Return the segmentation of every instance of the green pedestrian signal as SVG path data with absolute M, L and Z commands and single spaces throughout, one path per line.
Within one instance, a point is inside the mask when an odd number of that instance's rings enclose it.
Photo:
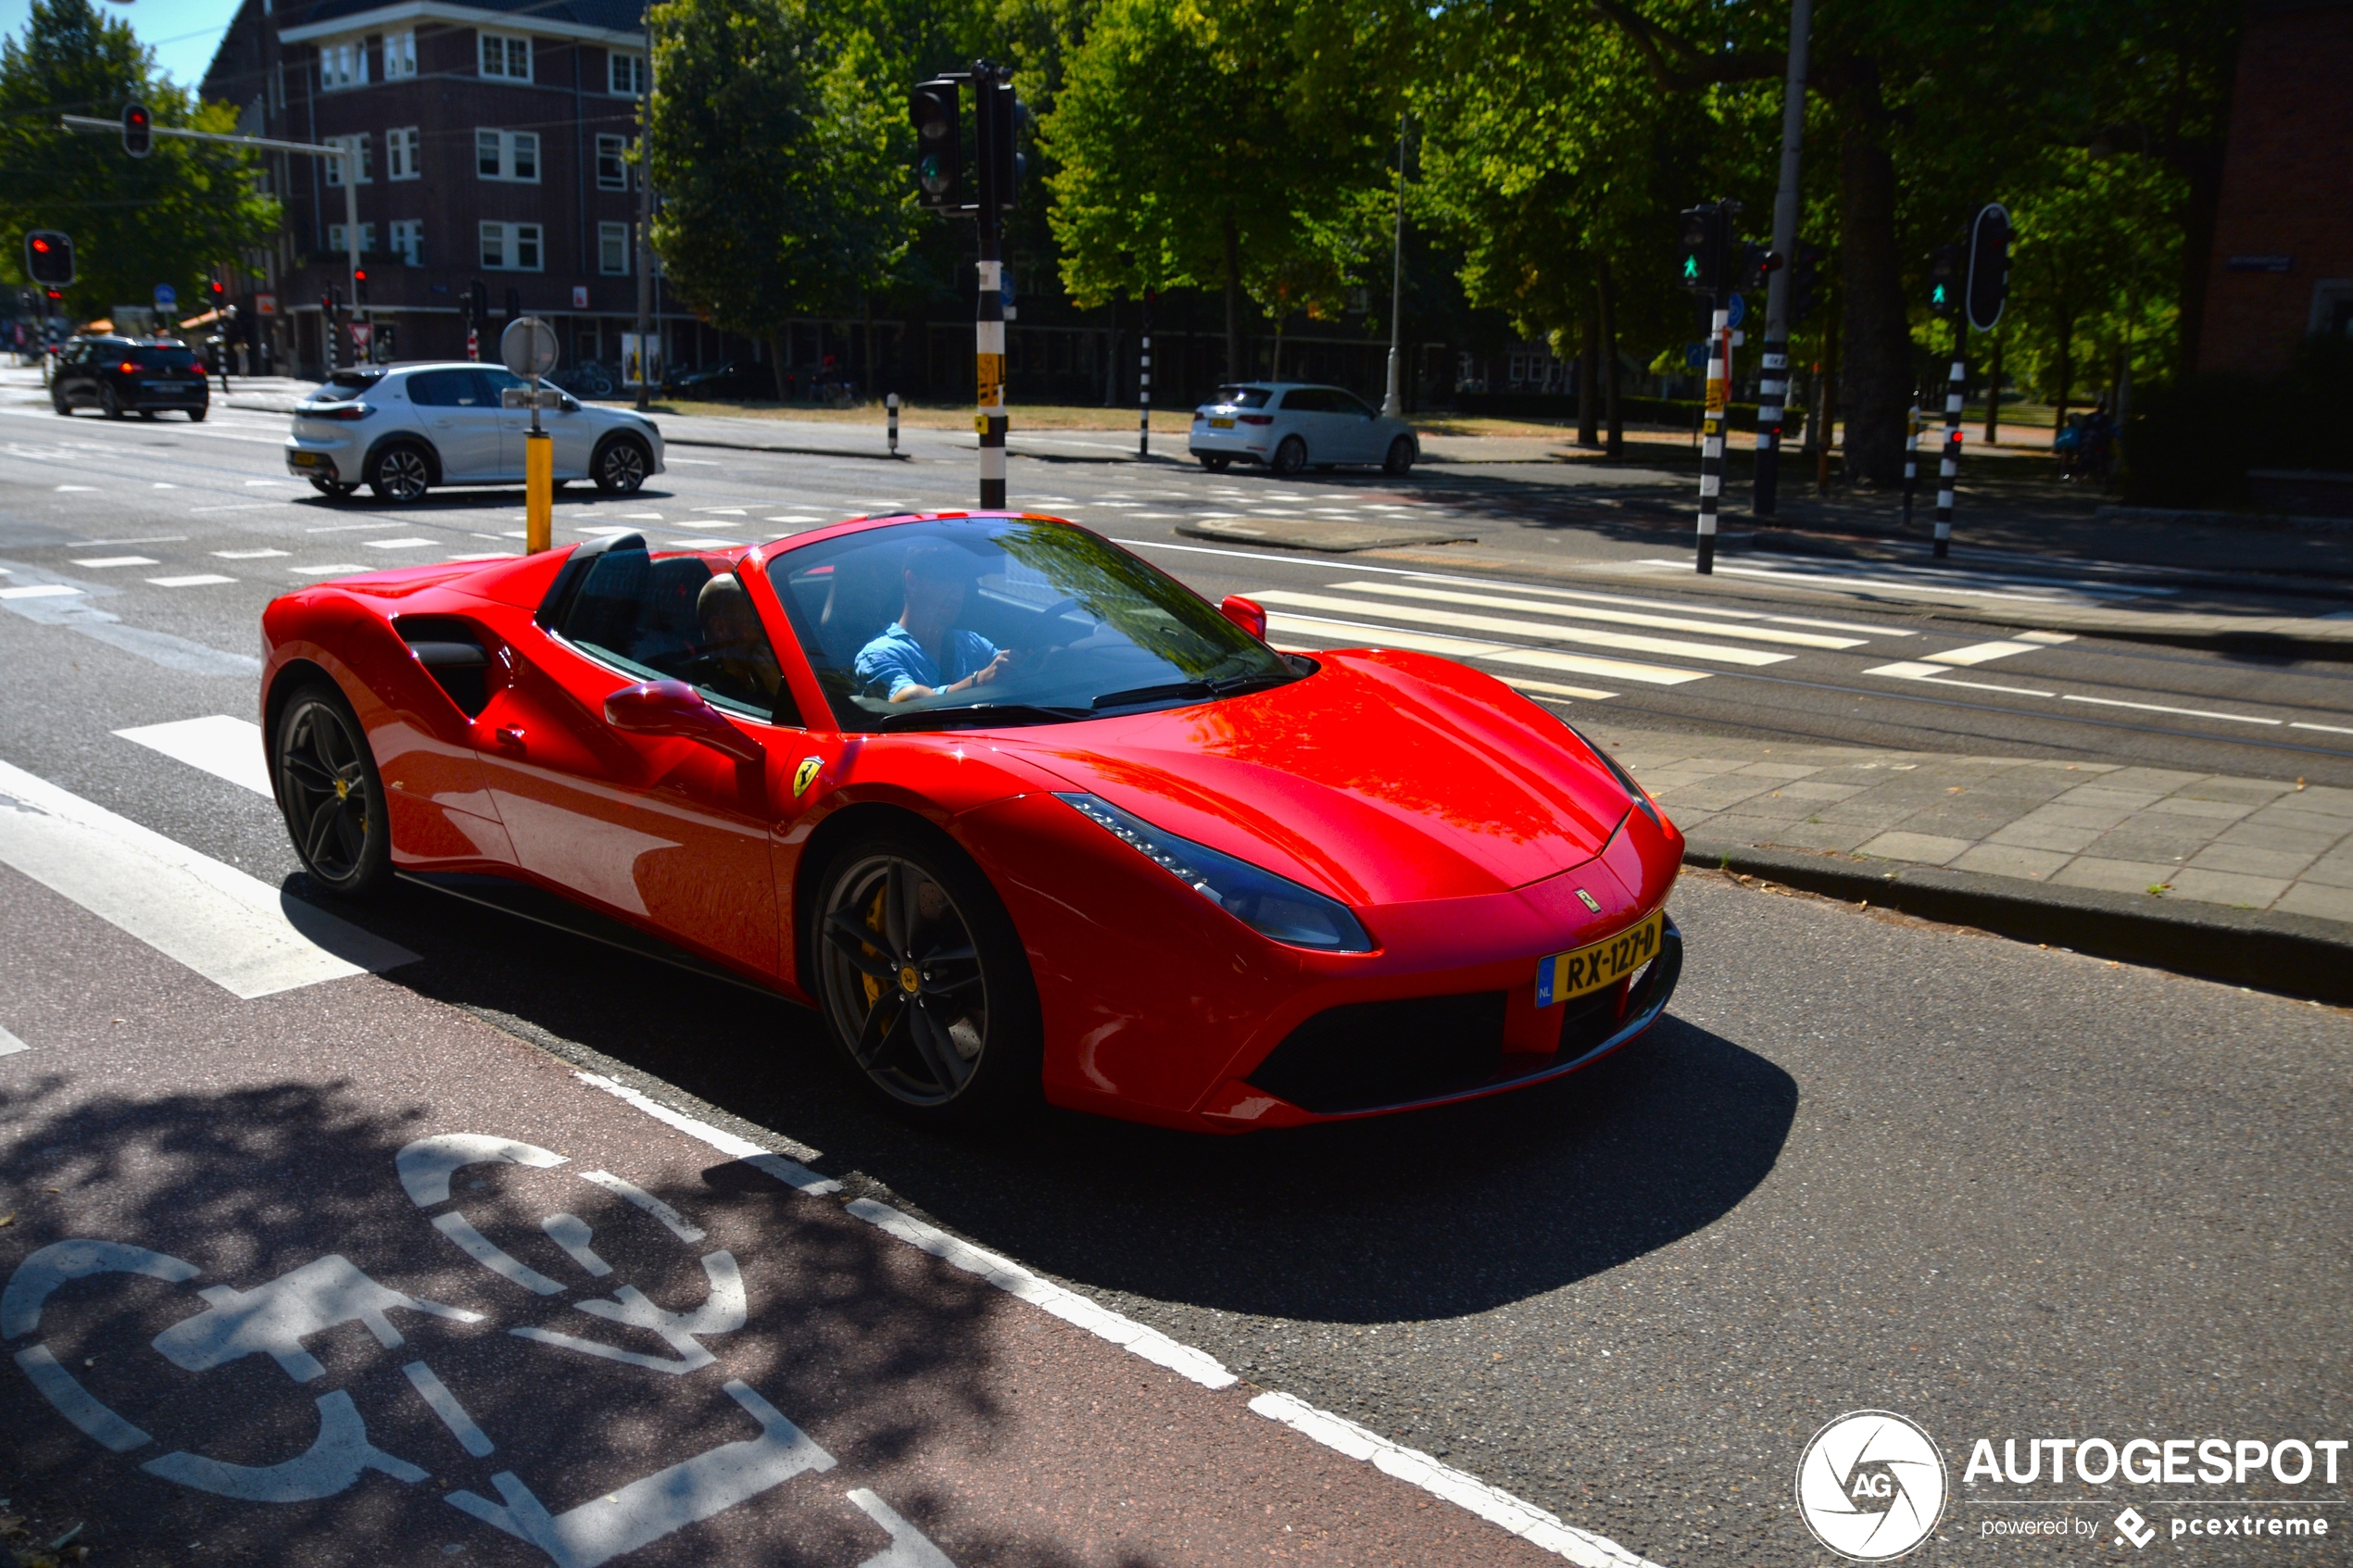
M 1696 282 L 1699 273 L 1698 258 L 1694 256 L 1685 257 L 1683 269 L 1684 281 L 1688 284 Z

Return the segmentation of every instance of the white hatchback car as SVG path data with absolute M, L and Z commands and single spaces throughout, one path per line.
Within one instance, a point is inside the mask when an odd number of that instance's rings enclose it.
M 1212 401 L 1196 408 L 1189 443 L 1193 456 L 1211 471 L 1222 471 L 1234 462 L 1262 463 L 1276 474 L 1293 475 L 1308 468 L 1329 469 L 1341 464 L 1378 464 L 1390 474 L 1403 476 L 1418 458 L 1418 444 L 1411 426 L 1402 420 L 1388 419 L 1344 389 L 1326 385 L 1266 383 L 1221 385 Z
M 296 407 L 284 451 L 288 470 L 336 500 L 366 483 L 380 499 L 408 502 L 440 485 L 511 485 L 522 483 L 531 409 L 502 408 L 502 392 L 526 383 L 501 367 L 459 361 L 342 370 Z M 663 468 L 663 441 L 654 422 L 632 411 L 584 405 L 566 393 L 558 408 L 541 410 L 541 422 L 553 437 L 553 471 L 556 482 L 592 480 L 607 494 L 629 494 Z

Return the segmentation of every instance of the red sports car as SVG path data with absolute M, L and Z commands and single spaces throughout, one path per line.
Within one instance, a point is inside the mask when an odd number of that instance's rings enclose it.
M 401 875 L 548 900 L 814 1007 L 872 1086 L 920 1120 L 977 1120 L 1033 1099 L 1180 1128 L 1228 1133 L 1384 1112 L 1483 1095 L 1570 1073 L 1629 1041 L 1659 1017 L 1680 972 L 1680 940 L 1664 908 L 1683 840 L 1630 776 L 1559 719 L 1487 675 L 1424 654 L 1370 649 L 1286 654 L 1264 641 L 1265 613 L 1244 598 L 1212 606 L 1155 567 L 1083 528 L 1041 516 L 948 514 L 858 520 L 755 548 L 653 551 L 635 533 L 522 558 L 413 568 L 310 586 L 269 607 L 261 706 L 278 797 L 303 864 L 329 890 L 364 897 Z

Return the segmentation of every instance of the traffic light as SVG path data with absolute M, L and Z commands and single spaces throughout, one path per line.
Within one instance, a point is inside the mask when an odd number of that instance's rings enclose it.
M 123 149 L 127 155 L 135 158 L 144 158 L 151 152 L 153 138 L 153 125 L 150 111 L 145 104 L 133 101 L 126 106 L 121 114 L 121 132 Z
M 1026 159 L 1017 149 L 1019 135 L 1030 119 L 1027 108 L 1019 101 L 1009 81 L 989 89 L 992 106 L 985 132 L 986 153 L 990 164 L 991 186 L 1000 209 L 1010 210 L 1016 206 L 1022 178 L 1026 170 Z
M 1713 297 L 1724 284 L 1725 215 L 1716 204 L 1705 204 L 1681 212 L 1677 264 L 1677 281 L 1680 287 Z
M 1933 315 L 1949 318 L 1957 313 L 1963 283 L 1962 271 L 1966 257 L 1965 247 L 1957 243 L 1936 247 L 1931 254 L 1929 278 L 1929 307 Z
M 468 297 L 469 324 L 478 332 L 487 329 L 488 298 L 485 285 L 478 279 L 469 285 Z
M 1820 269 L 1822 254 L 1818 245 L 1800 240 L 1791 262 L 1788 307 L 1788 320 L 1793 325 L 1809 319 L 1820 306 L 1821 275 Z
M 519 290 L 513 287 L 510 287 L 505 290 L 505 316 L 510 322 L 521 317 L 522 312 L 520 301 Z
M 226 300 L 226 286 L 221 281 L 215 279 L 208 283 L 208 292 L 211 306 L 216 309 L 223 306 Z
M 926 208 L 952 213 L 963 211 L 963 144 L 960 83 L 953 79 L 942 78 L 916 84 L 911 94 L 911 115 L 917 137 L 916 168 L 920 204 Z
M 365 307 L 368 303 L 368 274 L 365 268 L 354 270 L 353 280 L 355 294 L 355 305 Z
M 72 238 L 61 232 L 31 231 L 25 235 L 26 276 L 34 283 L 59 290 L 70 286 L 77 281 Z
M 2000 320 L 2006 302 L 2009 248 L 2013 233 L 2006 208 L 1995 203 L 1982 207 L 1972 220 L 1966 291 L 1966 320 L 1975 331 L 1991 331 Z
M 331 287 L 322 292 L 321 298 L 321 307 L 323 315 L 331 321 L 337 310 L 337 302 L 336 292 Z

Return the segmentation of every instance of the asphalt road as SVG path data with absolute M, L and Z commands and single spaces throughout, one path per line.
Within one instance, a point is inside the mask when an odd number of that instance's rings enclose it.
M 1010 1348 L 937 1275 L 826 1273 L 824 1213 L 784 1223 L 772 1194 L 715 1189 L 708 1164 L 581 1110 L 560 1061 L 603 1073 L 804 1157 L 849 1196 L 880 1197 L 1215 1356 L 1250 1385 L 1290 1393 L 1453 1464 L 1663 1564 L 1816 1562 L 1823 1555 L 1789 1507 L 1806 1438 L 1831 1414 L 1868 1405 L 1902 1411 L 1943 1443 L 1957 1495 L 1938 1549 L 1952 1560 L 2081 1557 L 2083 1548 L 1980 1537 L 1991 1519 L 2074 1513 L 2105 1523 L 2126 1502 L 2333 1500 L 2339 1541 L 2201 1542 L 2188 1555 L 2217 1562 L 2338 1562 L 2353 1487 L 1958 1486 L 1969 1446 L 1980 1437 L 2340 1436 L 2349 1289 L 2344 1151 L 2353 1027 L 2341 1012 L 1688 876 L 1674 904 L 1692 957 L 1671 1017 L 1624 1059 L 1557 1086 L 1437 1115 L 1217 1143 L 1052 1117 L 1028 1136 L 942 1142 L 875 1113 L 796 1010 L 412 890 L 363 918 L 421 957 L 382 974 L 233 1005 L 135 942 L 6 871 L 0 1022 L 31 1048 L 0 1060 L 10 1152 L 0 1259 L 69 1235 L 107 1235 L 198 1261 L 242 1288 L 319 1254 L 347 1225 L 370 1273 L 434 1299 L 447 1259 L 369 1209 L 384 1195 L 376 1160 L 409 1135 L 491 1119 L 673 1198 L 801 1291 L 786 1319 L 763 1318 L 743 1374 L 875 1479 L 831 1486 L 827 1523 L 766 1512 L 690 1529 L 631 1562 L 796 1543 L 779 1561 L 860 1562 L 884 1537 L 838 1499 L 854 1484 L 897 1498 L 957 1562 L 1505 1562 L 1521 1549 L 1466 1515 L 1438 1541 L 1410 1491 L 1356 1490 L 1372 1473 L 1217 1424 L 1232 1412 L 1186 1383 L 1101 1413 L 1116 1377 L 1059 1344 Z M 0 759 L 265 883 L 303 891 L 273 807 L 256 794 L 113 733 L 201 716 L 249 717 L 254 617 L 299 569 L 370 565 L 512 547 L 512 494 L 334 508 L 276 479 L 278 420 L 217 413 L 209 422 L 110 425 L 0 404 Z M 1785 664 L 1615 647 L 1607 656 L 1705 680 L 1609 685 L 1527 665 L 1518 673 L 1615 692 L 1612 719 L 1754 723 L 1778 732 L 2331 779 L 2320 747 L 2283 762 L 2215 727 L 2097 727 L 1991 699 L 1930 709 L 1900 694 L 1853 696 L 1869 661 L 1912 659 L 1993 638 L 1863 608 L 1788 613 L 1869 628 L 1855 649 L 1743 641 L 1723 634 L 1585 621 L 1637 634 L 1792 654 Z M 20 1476 L 87 1508 L 156 1562 L 184 1522 L 225 1533 L 235 1561 L 537 1560 L 431 1497 L 371 1477 L 363 1503 L 249 1513 L 250 1504 L 141 1521 L 156 1486 L 16 1397 L 6 1418 Z M 1350 507 L 1425 505 L 1388 481 L 1275 484 L 1101 465 L 1014 463 L 1015 497 L 1150 546 L 1212 596 L 1228 590 L 1533 615 L 1346 585 L 1453 588 L 1362 564 L 1202 552 L 1168 532 L 1189 511 L 1345 493 Z M 971 481 L 947 461 L 901 465 L 680 450 L 674 473 L 622 502 L 569 499 L 560 530 L 748 537 L 834 511 L 957 503 Z M 2248 713 L 2327 715 L 2328 668 L 2255 667 L 2082 640 L 1959 669 L 1968 678 Z M 620 1421 L 598 1464 L 666 1450 L 655 1408 L 598 1408 L 568 1385 L 544 1391 L 556 1425 Z M 1169 1494 L 1226 1511 L 1187 1538 L 1165 1512 L 1135 1535 L 1101 1520 Z M 496 1389 L 495 1408 L 544 1396 L 498 1361 L 453 1362 Z M 854 1325 L 905 1331 L 924 1376 L 861 1345 Z M 1314 1553 L 1271 1538 L 1266 1523 L 1348 1526 Z M 992 1455 L 973 1412 L 1002 1408 L 1032 1424 Z M 1478 630 L 1519 647 L 1589 655 L 1593 644 Z

